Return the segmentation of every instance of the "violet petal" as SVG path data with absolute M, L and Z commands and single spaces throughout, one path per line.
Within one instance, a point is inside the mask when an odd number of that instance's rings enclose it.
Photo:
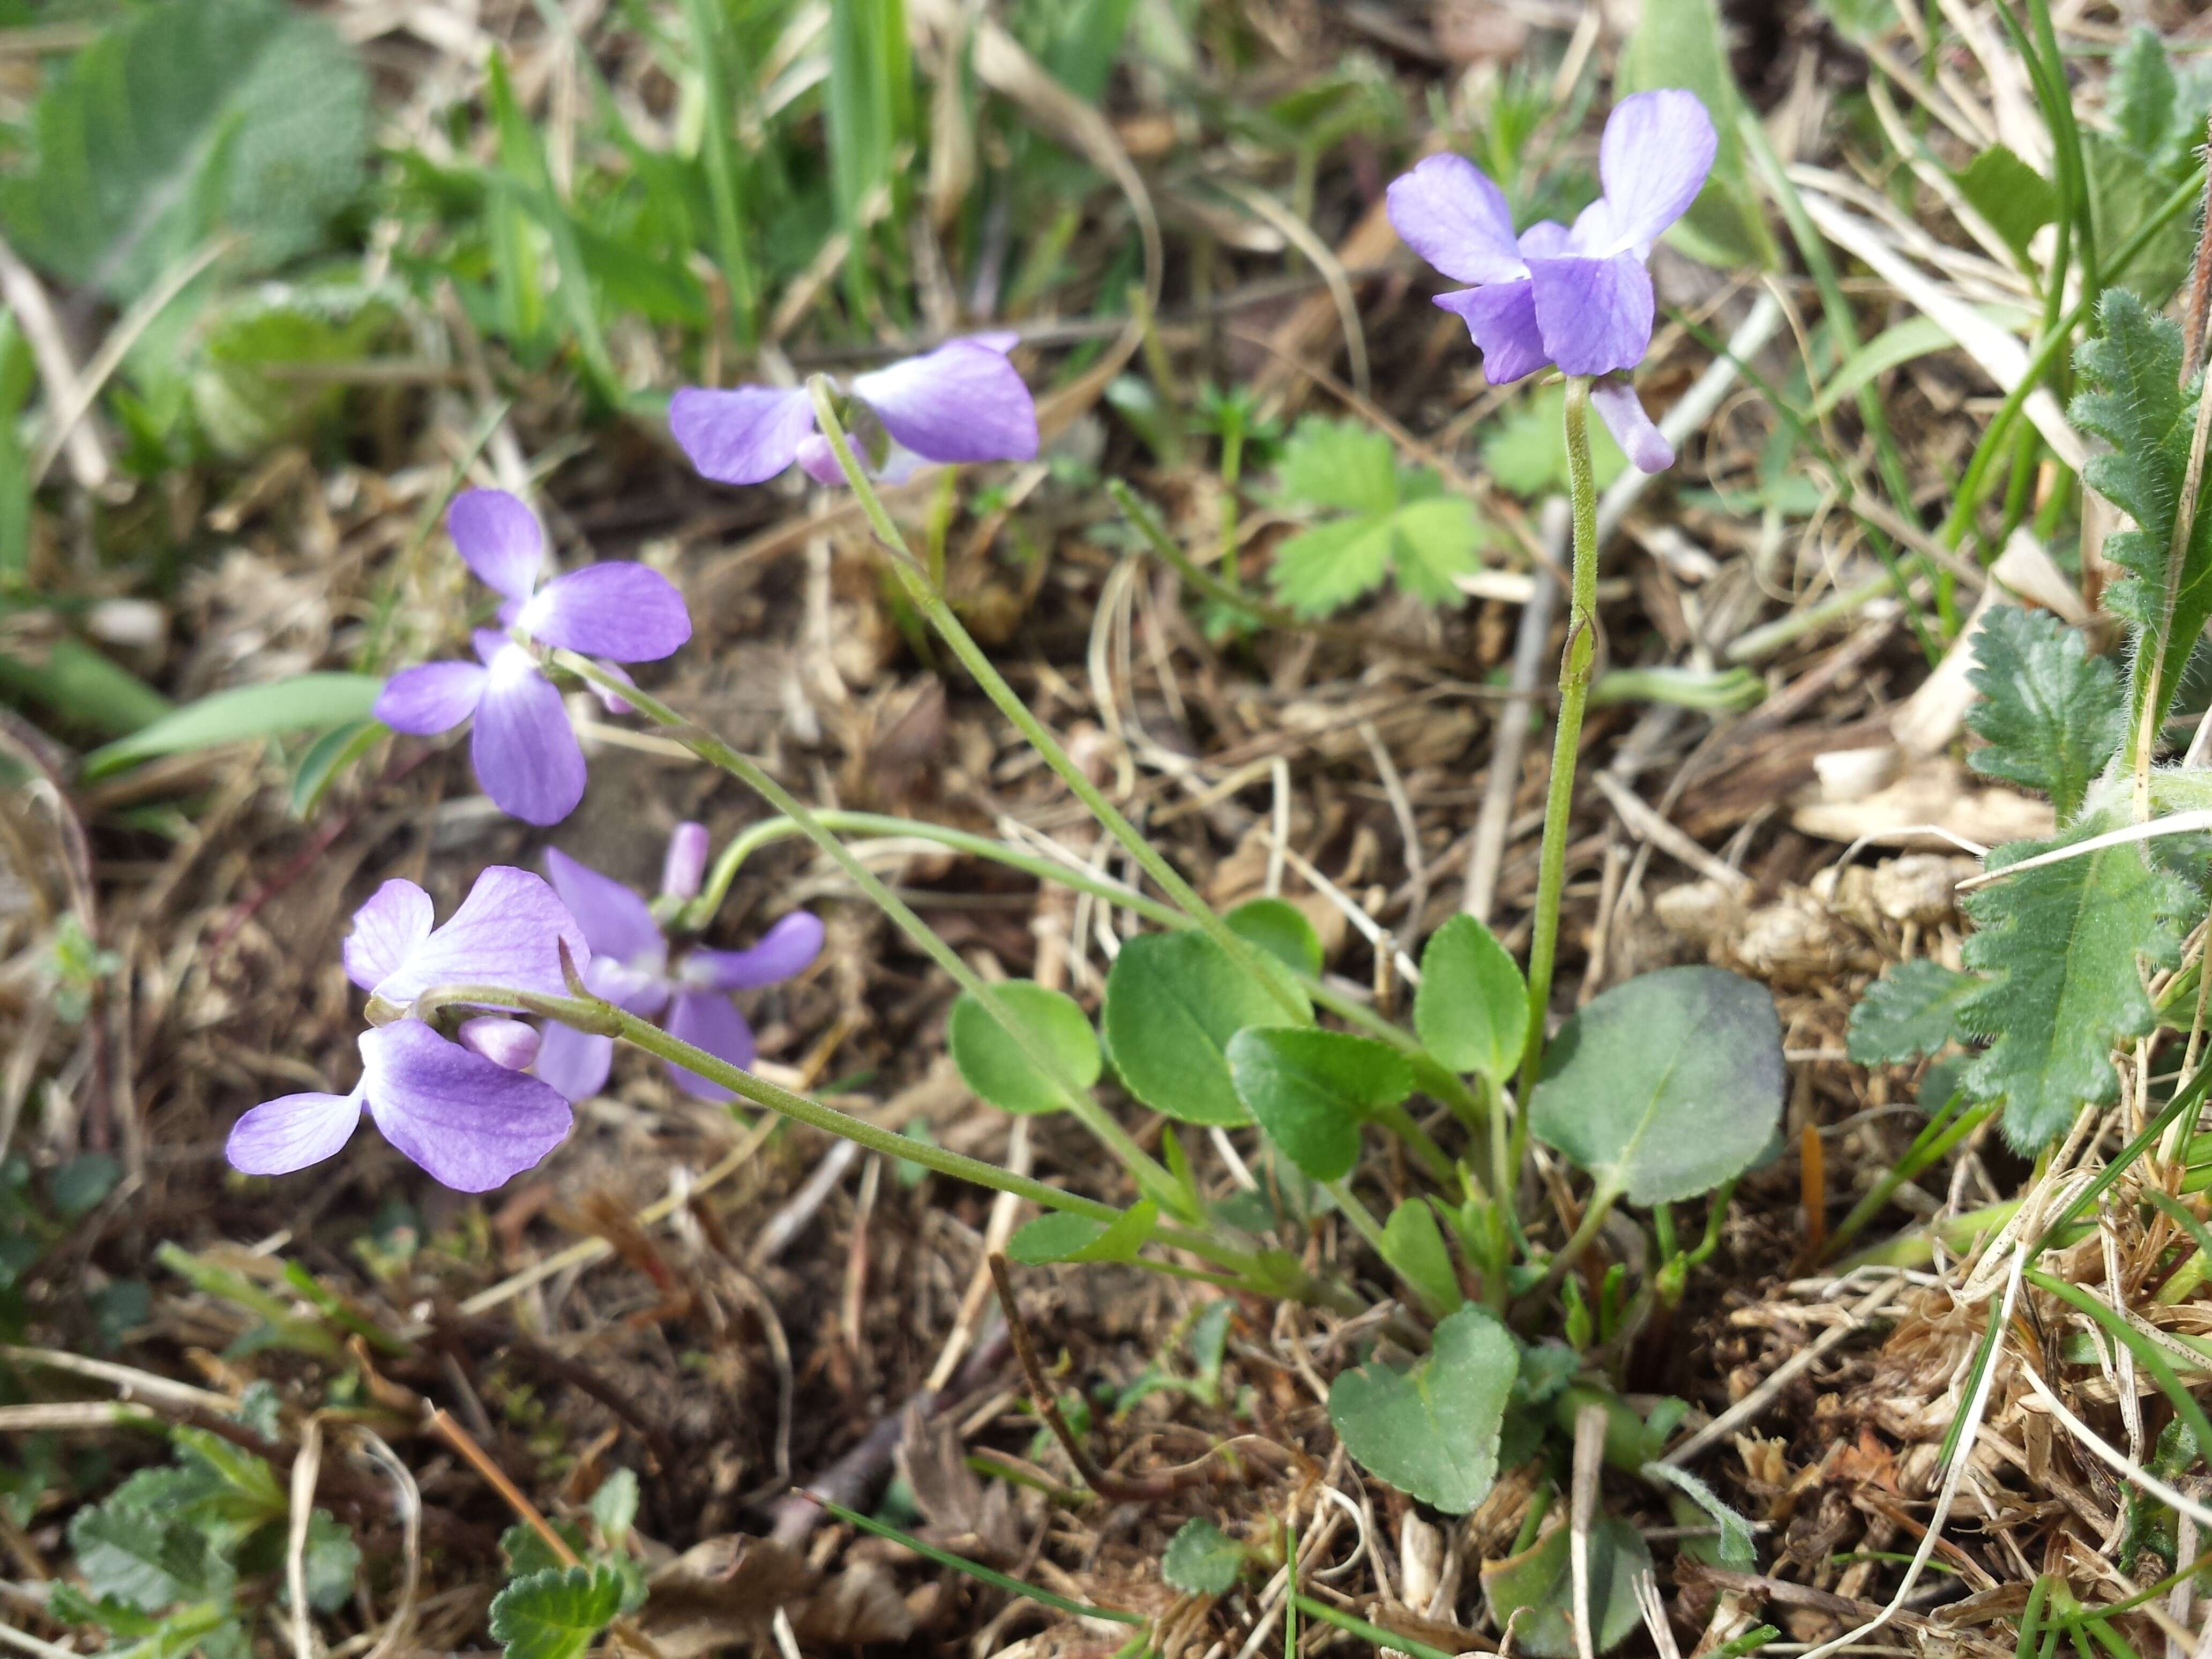
M 505 1016 L 481 1016 L 461 1022 L 454 1035 L 460 1044 L 511 1071 L 528 1071 L 537 1056 L 541 1040 L 538 1030 L 523 1021 Z
M 377 994 L 404 1006 L 435 987 L 472 983 L 552 996 L 568 995 L 559 958 L 562 943 L 579 972 L 586 971 L 592 959 L 586 934 L 551 888 L 536 874 L 510 866 L 493 866 L 481 872 L 465 899 L 451 917 L 412 951 L 398 969 L 374 988 Z
M 1591 402 L 1629 460 L 1643 472 L 1657 473 L 1673 464 L 1675 453 L 1670 443 L 1646 414 L 1632 386 L 1624 378 L 1607 377 L 1593 383 Z
M 793 977 L 810 965 L 819 953 L 824 939 L 824 924 L 812 914 L 798 910 L 777 921 L 754 946 L 737 952 L 695 949 L 684 957 L 681 976 L 687 984 L 709 987 L 724 992 L 763 986 Z
M 558 690 L 544 678 L 526 650 L 510 643 L 495 658 L 477 714 L 471 751 L 478 781 L 495 804 L 510 816 L 543 827 L 566 817 L 581 799 L 586 779 L 586 763 Z
M 971 340 L 955 340 L 924 355 L 854 377 L 851 391 L 869 406 L 892 439 L 926 460 L 945 463 L 1026 459 L 1035 456 L 1040 445 L 1034 400 L 1019 373 L 1002 352 Z
M 700 891 L 711 847 L 709 834 L 702 823 L 687 821 L 679 823 L 672 830 L 665 857 L 660 891 L 666 896 L 687 901 L 696 896 Z
M 807 392 L 748 385 L 728 391 L 688 387 L 678 390 L 670 402 L 670 424 L 672 434 L 700 474 L 715 481 L 732 484 L 755 484 L 775 477 L 791 465 L 801 439 L 813 430 L 815 417 Z
M 425 890 L 410 880 L 387 879 L 353 915 L 351 930 L 341 949 L 347 975 L 359 988 L 368 992 L 400 970 L 410 957 L 432 934 L 434 915 L 433 902 Z
M 1478 285 L 1510 282 L 1526 276 L 1506 199 L 1496 184 L 1464 156 L 1447 153 L 1428 157 L 1390 185 L 1386 196 L 1388 216 L 1401 239 L 1431 265 L 1457 281 Z
M 1613 239 L 1605 253 L 1632 250 L 1647 255 L 1650 246 L 1691 206 L 1709 175 L 1717 151 L 1717 135 L 1709 112 L 1695 94 L 1678 88 L 1640 92 L 1620 101 L 1609 117 L 1600 143 L 1600 172 Z
M 629 662 L 653 661 L 672 653 L 690 637 L 691 626 L 682 596 L 665 577 L 643 565 L 629 562 L 608 562 L 588 566 L 555 578 L 532 596 L 516 619 L 522 630 L 544 642 L 587 655 Z
M 535 1075 L 573 1103 L 590 1098 L 604 1090 L 610 1071 L 615 1047 L 613 1038 L 577 1031 L 565 1025 L 549 1022 L 544 1030 L 535 1065 Z
M 477 665 L 455 660 L 422 664 L 397 672 L 386 682 L 372 706 L 371 715 L 395 731 L 418 735 L 434 734 L 453 729 L 475 713 L 486 684 L 486 670 Z
M 635 712 L 635 705 L 625 698 L 594 683 L 588 689 L 611 716 L 625 716 Z M 628 686 L 635 688 L 635 681 L 618 662 L 603 661 L 598 665 L 610 677 Z
M 358 1126 L 363 1103 L 359 1091 L 348 1096 L 309 1092 L 289 1095 L 258 1104 L 244 1114 L 233 1127 L 225 1146 L 226 1158 L 234 1169 L 249 1175 L 271 1176 L 289 1173 L 325 1160 L 340 1152 Z
M 506 491 L 480 489 L 465 491 L 455 499 L 447 514 L 447 526 L 458 552 L 481 580 L 511 599 L 528 598 L 544 559 L 544 535 L 534 515 L 522 501 Z
M 799 443 L 796 451 L 796 461 L 812 480 L 824 486 L 836 487 L 846 484 L 848 481 L 830 441 L 818 433 L 810 432 Z
M 1566 374 L 1594 375 L 1634 367 L 1648 348 L 1656 307 L 1650 275 L 1635 253 L 1623 253 L 1604 259 L 1572 258 L 1530 261 L 1535 313 L 1547 355 Z
M 669 1034 L 741 1069 L 750 1070 L 757 1057 L 755 1040 L 749 1024 L 726 994 L 711 992 L 688 992 L 676 997 L 665 1026 Z M 696 1097 L 719 1103 L 736 1098 L 732 1092 L 715 1082 L 669 1061 L 665 1068 L 674 1085 Z
M 361 1040 L 365 1067 L 363 1082 L 370 1113 L 387 1140 L 442 1184 L 462 1192 L 487 1192 L 538 1164 L 566 1137 L 573 1118 L 568 1102 L 549 1085 L 445 1039 L 420 1020 L 405 1019 L 368 1031 Z
M 663 935 L 645 900 L 634 890 L 554 848 L 545 852 L 547 876 L 562 903 L 579 923 L 594 956 L 604 956 L 629 963 L 663 947 Z
M 1482 356 L 1483 374 L 1491 385 L 1504 385 L 1520 379 L 1546 366 L 1550 361 L 1538 325 L 1531 283 L 1524 280 L 1450 292 L 1437 296 L 1436 305 L 1462 316 Z

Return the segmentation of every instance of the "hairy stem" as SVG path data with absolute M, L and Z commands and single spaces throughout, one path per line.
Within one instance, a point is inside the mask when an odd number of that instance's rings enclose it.
M 853 450 L 840 421 L 830 383 L 818 374 L 809 381 L 819 431 L 829 442 L 908 600 L 921 612 L 986 695 L 1108 832 L 1124 848 L 1162 891 L 1301 1024 L 1310 1023 L 1310 1015 L 1294 990 L 1267 969 L 1256 949 L 1232 930 L 1089 778 L 997 670 L 915 560 Z
M 1595 595 L 1598 554 L 1595 486 L 1588 435 L 1590 380 L 1572 375 L 1567 379 L 1564 416 L 1573 530 L 1569 631 L 1559 674 L 1559 702 L 1540 856 L 1539 878 L 1528 962 L 1529 1027 L 1522 1057 L 1519 1096 L 1524 1103 L 1529 1097 L 1542 1057 L 1551 986 L 1555 963 L 1559 910 L 1580 737 L 1595 649 Z

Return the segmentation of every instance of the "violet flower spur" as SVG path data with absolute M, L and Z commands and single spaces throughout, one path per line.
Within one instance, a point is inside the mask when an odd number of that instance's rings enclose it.
M 902 482 L 922 464 L 1029 459 L 1037 453 L 1039 440 L 1034 399 L 1006 355 L 1018 337 L 1012 333 L 985 333 L 951 341 L 929 352 L 854 376 L 846 394 L 851 408 L 848 424 L 855 453 L 872 476 L 888 483 Z M 744 386 L 729 391 L 689 387 L 676 392 L 670 404 L 671 429 L 700 474 L 718 482 L 742 486 L 766 482 L 796 461 L 816 482 L 834 486 L 846 481 L 829 443 L 817 430 L 812 400 L 805 389 Z
M 689 945 L 675 953 L 647 902 L 631 889 L 552 848 L 545 854 L 551 883 L 584 930 L 593 955 L 582 976 L 588 989 L 629 1012 L 659 1024 L 672 1036 L 746 1070 L 757 1058 L 753 1032 L 729 994 L 789 979 L 806 968 L 821 951 L 823 923 L 809 912 L 794 912 L 781 919 L 750 949 L 732 952 Z M 574 1103 L 603 1089 L 611 1066 L 614 1040 L 548 1024 L 537 1059 L 536 1074 Z M 696 896 L 705 862 L 706 831 L 698 824 L 684 823 L 672 836 L 662 885 L 665 896 L 684 900 Z M 735 1096 L 718 1084 L 668 1061 L 665 1070 L 677 1086 L 701 1099 L 726 1103 Z
M 681 596 L 663 575 L 634 562 L 604 562 L 568 572 L 539 585 L 545 544 L 537 520 L 520 500 L 503 491 L 477 489 L 456 498 L 447 520 L 456 549 L 477 575 L 505 597 L 498 617 L 506 632 L 478 629 L 473 639 L 479 662 L 434 662 L 402 670 L 389 679 L 371 712 L 393 730 L 420 735 L 444 732 L 474 717 L 470 746 L 475 771 L 487 794 L 508 815 L 540 826 L 558 822 L 575 808 L 584 791 L 586 765 L 561 696 L 526 641 L 627 664 L 656 659 L 672 654 L 690 637 L 690 623 Z
M 568 995 L 561 953 L 588 972 L 589 948 L 581 929 L 543 879 L 520 869 L 492 866 L 479 876 L 466 899 L 442 927 L 433 927 L 433 902 L 422 889 L 402 878 L 386 881 L 356 913 L 343 951 L 347 976 L 368 994 L 372 1027 L 359 1038 L 362 1078 L 349 1094 L 302 1092 L 264 1102 L 242 1115 L 228 1137 L 225 1152 L 234 1169 L 254 1176 L 289 1173 L 334 1156 L 349 1140 L 365 1109 L 390 1143 L 443 1184 L 465 1192 L 488 1191 L 539 1162 L 568 1133 L 573 1114 L 556 1090 L 519 1070 L 536 1054 L 537 1034 L 520 1021 L 488 1014 L 466 1020 L 451 1042 L 412 1012 L 418 999 L 438 987 L 469 984 L 557 997 Z
M 1688 90 L 1666 89 L 1634 94 L 1614 106 L 1601 140 L 1599 164 L 1603 194 L 1568 227 L 1542 220 L 1516 237 L 1508 202 L 1496 184 L 1462 155 L 1431 155 L 1389 185 L 1387 211 L 1401 238 L 1432 266 L 1473 286 L 1437 295 L 1436 304 L 1464 318 L 1492 384 L 1510 383 L 1550 364 L 1569 375 L 1606 376 L 1592 387 L 1592 401 L 1627 455 L 1643 471 L 1656 472 L 1672 463 L 1673 449 L 1646 416 L 1623 373 L 1641 361 L 1650 343 L 1656 301 L 1646 264 L 1654 243 L 1693 203 L 1714 163 L 1718 137 L 1703 103 Z

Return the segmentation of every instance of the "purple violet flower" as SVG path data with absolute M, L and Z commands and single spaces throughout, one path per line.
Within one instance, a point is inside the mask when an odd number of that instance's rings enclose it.
M 538 583 L 545 556 L 543 536 L 536 519 L 519 499 L 503 491 L 477 489 L 458 496 L 447 517 L 453 544 L 472 571 L 506 598 L 498 617 L 507 633 L 479 629 L 473 637 L 478 663 L 438 662 L 401 670 L 389 679 L 371 712 L 393 730 L 420 735 L 444 732 L 474 717 L 471 755 L 479 782 L 501 811 L 532 824 L 548 825 L 563 819 L 582 799 L 586 766 L 561 696 L 525 640 L 625 664 L 669 656 L 690 638 L 691 628 L 681 595 L 661 574 L 634 562 L 601 562 Z M 603 692 L 600 700 L 618 714 L 628 708 Z
M 1644 471 L 1656 472 L 1672 463 L 1673 450 L 1646 416 L 1625 376 L 1649 348 L 1656 301 L 1646 264 L 1653 244 L 1693 203 L 1713 164 L 1718 142 L 1711 118 L 1694 93 L 1665 88 L 1623 98 L 1609 116 L 1599 147 L 1602 197 L 1580 214 L 1571 228 L 1543 220 L 1516 236 L 1504 193 L 1467 158 L 1450 154 L 1431 156 L 1392 183 L 1388 192 L 1388 215 L 1401 239 L 1437 270 L 1474 286 L 1437 295 L 1436 304 L 1464 318 L 1492 384 L 1513 381 L 1549 364 L 1571 375 L 1611 376 L 1592 387 L 1592 401 L 1627 455 Z
M 560 958 L 563 944 L 579 971 L 589 971 L 589 946 L 579 925 L 542 878 L 517 868 L 493 866 L 484 870 L 459 908 L 442 927 L 433 927 L 433 903 L 424 890 L 404 879 L 387 880 L 356 913 L 343 952 L 347 975 L 370 995 L 372 1014 L 398 1012 L 361 1035 L 362 1078 L 349 1094 L 298 1093 L 264 1102 L 244 1114 L 230 1132 L 225 1152 L 234 1169 L 252 1175 L 287 1174 L 335 1156 L 350 1139 L 365 1109 L 390 1143 L 443 1184 L 463 1192 L 489 1191 L 541 1161 L 567 1134 L 573 1114 L 558 1091 L 516 1068 L 535 1056 L 538 1034 L 520 1021 L 489 1015 L 465 1021 L 456 1043 L 410 1012 L 418 997 L 439 986 L 474 983 L 556 996 L 568 994 Z
M 783 916 L 748 951 L 726 951 L 689 945 L 672 959 L 671 944 L 645 900 L 629 888 L 554 849 L 547 850 L 547 869 L 552 885 L 583 928 L 593 952 L 583 980 L 593 993 L 639 1017 L 656 1020 L 672 1036 L 746 1070 L 757 1058 L 753 1032 L 728 994 L 790 979 L 811 964 L 821 950 L 825 931 L 820 919 L 803 910 Z M 604 1088 L 611 1062 L 613 1040 L 548 1024 L 537 1058 L 537 1074 L 573 1102 L 586 1099 Z M 695 896 L 704 865 L 705 830 L 686 823 L 672 836 L 663 892 L 678 899 Z M 719 1085 L 670 1062 L 665 1068 L 676 1085 L 698 1098 L 721 1103 L 735 1097 Z
M 901 483 L 922 464 L 1029 459 L 1037 453 L 1039 440 L 1034 399 L 1006 356 L 1018 337 L 1012 333 L 985 333 L 951 341 L 929 352 L 852 377 L 847 422 L 854 451 L 873 478 Z M 806 390 L 746 386 L 727 390 L 683 387 L 671 398 L 670 422 L 672 434 L 702 475 L 718 482 L 744 486 L 766 482 L 796 461 L 819 483 L 838 485 L 845 480 L 828 441 L 817 432 L 811 399 Z

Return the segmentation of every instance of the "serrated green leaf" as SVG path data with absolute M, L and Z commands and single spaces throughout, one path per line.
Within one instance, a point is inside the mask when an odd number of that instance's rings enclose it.
M 1127 941 L 1108 974 L 1100 1026 L 1115 1067 L 1131 1092 L 1146 1105 L 1182 1122 L 1232 1126 L 1249 1121 L 1232 1082 L 1225 1049 L 1237 1033 L 1247 1027 L 1279 1025 L 1289 1017 L 1277 1000 L 1212 940 L 1195 931 L 1141 935 Z
M 148 289 L 216 232 L 239 238 L 232 259 L 241 268 L 264 271 L 321 244 L 328 220 L 355 197 L 362 185 L 370 131 L 368 78 L 349 49 L 325 19 L 273 0 L 172 0 L 131 13 L 77 55 L 41 94 L 34 112 L 35 162 L 0 187 L 0 220 L 23 255 L 67 280 L 126 301 Z
M 1465 1308 L 1436 1325 L 1431 1352 L 1403 1371 L 1378 1360 L 1340 1373 L 1330 1388 L 1329 1419 L 1346 1449 L 1370 1473 L 1439 1510 L 1463 1515 L 1482 1500 L 1495 1482 L 1500 1429 L 1518 1366 L 1515 1341 L 1500 1322 L 1482 1309 Z
M 2081 146 L 2093 225 L 2101 246 L 2127 240 L 2139 229 L 2180 179 L 2171 167 L 2158 166 L 2115 138 L 2100 131 L 2082 132 Z M 2124 286 L 2155 307 L 2165 304 L 2189 270 L 2195 240 L 2194 215 L 2177 216 L 2152 234 L 2124 276 Z M 2200 124 L 2188 144 L 2200 143 L 2204 135 Z
M 1209 1519 L 1200 1516 L 1185 1522 L 1170 1540 L 1161 1559 L 1162 1577 L 1170 1587 L 1191 1594 L 1223 1595 L 1235 1586 L 1246 1559 L 1244 1548 Z
M 1485 924 L 1471 915 L 1453 915 L 1431 937 L 1422 954 L 1422 981 L 1415 997 L 1414 1025 L 1425 1048 L 1437 1060 L 1457 1073 L 1479 1073 L 1502 1085 L 1519 1065 L 1528 1030 L 1528 991 L 1521 969 Z
M 1013 1260 L 1029 1265 L 1064 1262 L 1129 1261 L 1150 1238 L 1158 1221 L 1158 1205 L 1144 1200 L 1110 1223 L 1062 1212 L 1040 1217 L 1024 1226 L 1008 1241 L 1007 1254 Z
M 112 1600 L 143 1613 L 157 1613 L 182 1601 L 201 1600 L 227 1588 L 231 1576 L 208 1536 L 143 1503 L 142 1487 L 139 1495 L 119 1492 L 100 1504 L 82 1509 L 71 1521 L 69 1535 L 78 1568 L 93 1597 Z
M 562 1568 L 564 1564 L 538 1530 L 526 1522 L 515 1522 L 502 1531 L 499 1545 L 507 1562 L 509 1578 L 515 1580 Z M 565 1518 L 555 1518 L 550 1523 L 574 1553 L 580 1557 L 589 1547 L 581 1527 Z
M 2089 655 L 2085 636 L 2049 613 L 2001 605 L 1990 609 L 1976 639 L 1971 682 L 1982 698 L 1967 711 L 1967 723 L 1987 744 L 1967 757 L 1975 770 L 2047 793 L 2063 825 L 2080 811 L 2090 785 L 2103 772 L 2126 739 L 2128 712 L 2118 672 L 2107 660 Z
M 1498 419 L 1481 445 L 1483 465 L 1494 480 L 1511 493 L 1528 500 L 1569 488 L 1564 426 L 1564 389 L 1553 386 L 1538 388 Z M 1593 422 L 1589 432 L 1595 481 L 1602 490 L 1626 470 L 1626 460 L 1601 422 Z
M 623 1576 L 611 1565 L 544 1570 L 512 1581 L 492 1601 L 488 1621 L 491 1636 L 504 1644 L 507 1659 L 580 1659 L 599 1633 L 620 1614 L 625 1595 Z
M 1455 1312 L 1465 1301 L 1442 1231 L 1429 1202 L 1419 1197 L 1401 1200 L 1394 1209 L 1382 1231 L 1382 1254 L 1394 1270 L 1417 1289 L 1432 1317 Z
M 1960 192 L 2014 252 L 2024 257 L 2035 232 L 2057 219 L 2061 204 L 2055 186 L 2010 149 L 1996 143 L 1979 152 L 1966 167 L 1953 175 Z
M 1478 552 L 1483 543 L 1481 525 L 1470 501 L 1455 495 L 1414 501 L 1400 508 L 1390 519 L 1394 537 L 1391 566 L 1400 586 L 1431 605 L 1445 605 L 1461 598 L 1455 578 L 1473 574 L 1483 567 Z
M 2156 32 L 2139 23 L 2130 33 L 2128 41 L 2114 57 L 2106 89 L 2106 112 L 2119 141 L 2144 157 L 2156 157 L 2164 149 L 2173 125 L 2178 89 L 2170 61 Z
M 268 283 L 229 297 L 199 321 L 188 374 L 193 416 L 217 453 L 234 460 L 252 457 L 284 438 L 296 441 L 313 435 L 336 410 L 345 395 L 343 383 L 299 372 L 359 362 L 392 326 L 398 314 L 392 295 L 357 285 L 297 286 Z
M 1389 437 L 1360 422 L 1310 415 L 1300 422 L 1285 442 L 1278 467 L 1278 489 L 1288 502 L 1335 508 L 1364 516 L 1388 514 L 1400 503 L 1400 481 L 1395 452 Z
M 1573 1626 L 1575 1600 L 1571 1558 L 1571 1527 L 1557 1526 L 1527 1551 L 1502 1561 L 1486 1564 L 1481 1575 L 1485 1595 L 1494 1623 L 1513 1632 L 1514 1650 L 1534 1659 L 1573 1659 L 1578 1650 Z M 1589 1601 L 1598 1626 L 1593 1633 L 1595 1651 L 1608 1651 L 1642 1626 L 1634 1591 L 1635 1577 L 1652 1566 L 1649 1548 L 1633 1524 L 1607 1515 L 1596 1520 L 1590 1531 L 1589 1561 Z
M 1322 941 L 1304 913 L 1289 901 L 1263 896 L 1241 903 L 1224 915 L 1224 921 L 1231 930 L 1296 971 L 1318 976 L 1325 964 Z
M 1902 1064 L 1936 1052 L 1954 1038 L 1959 1006 L 1980 986 L 1980 980 L 1924 957 L 1898 963 L 1869 986 L 1850 1015 L 1846 1043 L 1849 1058 L 1858 1065 Z
M 1571 1018 L 1545 1050 L 1543 1070 L 1528 1102 L 1529 1127 L 1537 1137 L 1595 1177 L 1600 1192 L 1644 1205 L 1697 1196 L 1751 1166 L 1769 1143 L 1780 1120 L 1785 1081 L 1780 1027 L 1770 992 L 1754 981 L 1717 968 L 1686 965 L 1640 975 L 1601 994 Z
M 2095 387 L 2075 397 L 2069 414 L 2076 425 L 2112 444 L 2112 452 L 2093 458 L 2083 470 L 2086 482 L 2136 522 L 2106 538 L 2105 556 L 2128 574 L 2106 589 L 2106 605 L 2130 623 L 2138 647 L 2131 668 L 2130 720 L 2141 726 L 2154 684 L 2158 707 L 2147 712 L 2153 727 L 2164 718 L 2179 689 L 2190 650 L 2212 613 L 2212 514 L 2198 512 L 2179 571 L 2169 571 L 2169 556 L 2185 471 L 2193 392 L 2187 400 L 2177 385 L 2181 354 L 2180 330 L 2124 289 L 2110 289 L 2101 300 L 2102 335 L 2084 343 L 2076 357 L 2081 374 Z
M 980 1000 L 964 992 L 955 1003 L 948 1022 L 949 1046 L 963 1080 L 981 1098 L 1003 1110 L 1026 1115 L 1061 1109 L 1065 1101 L 1063 1088 L 1047 1077 Z M 1088 1090 L 1103 1073 L 1103 1059 L 1096 1035 L 1080 1006 L 1063 994 L 1029 981 L 1016 981 L 994 988 L 1005 1006 L 1041 1051 L 1055 1061 L 1065 1083 L 1080 1090 Z
M 311 1513 L 303 1563 L 307 1600 L 312 1607 L 321 1613 L 335 1613 L 353 1598 L 356 1571 L 362 1558 L 349 1528 L 319 1507 Z
M 1340 519 L 1290 536 L 1276 547 L 1268 577 L 1277 599 L 1301 617 L 1322 617 L 1341 610 L 1380 586 L 1389 572 L 1395 542 L 1393 522 L 1388 514 Z
M 2154 1018 L 2138 964 L 2172 968 L 2181 957 L 2181 931 L 2203 908 L 2191 885 L 2161 866 L 2142 844 L 2124 843 L 2021 872 L 1976 890 L 1964 903 L 1977 928 L 1962 947 L 1966 966 L 1987 976 L 1958 1006 L 1958 1029 L 1991 1041 L 1965 1075 L 1965 1087 L 1977 1101 L 2003 1101 L 2002 1127 L 2014 1148 L 2032 1153 L 2064 1131 L 2083 1105 L 2108 1103 L 2118 1092 L 2110 1050 L 2151 1031 Z M 2094 811 L 2052 841 L 2011 842 L 1990 854 L 1988 866 L 1994 870 L 2118 826 Z
M 86 757 L 82 770 L 88 779 L 101 777 L 154 756 L 205 749 L 232 743 L 335 726 L 367 718 L 384 682 L 377 676 L 340 672 L 311 672 L 280 680 L 214 692 Z
M 1238 1031 L 1226 1046 L 1226 1057 L 1237 1097 L 1269 1138 L 1304 1174 L 1319 1182 L 1335 1181 L 1348 1174 L 1358 1156 L 1360 1125 L 1377 1109 L 1401 1103 L 1413 1087 L 1411 1069 L 1399 1051 L 1379 1040 L 1311 1028 L 1255 1027 Z

